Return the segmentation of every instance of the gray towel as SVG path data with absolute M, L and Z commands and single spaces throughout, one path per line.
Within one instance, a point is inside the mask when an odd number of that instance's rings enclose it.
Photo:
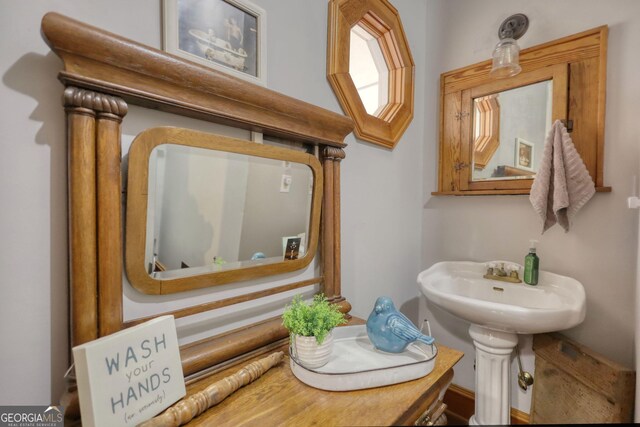
M 595 193 L 595 186 L 589 173 L 564 126 L 558 119 L 553 125 L 546 139 L 542 158 L 530 192 L 530 200 L 535 211 L 539 214 L 543 221 L 543 233 L 557 222 L 564 228 L 565 232 L 569 231 L 570 225 L 575 214 Z

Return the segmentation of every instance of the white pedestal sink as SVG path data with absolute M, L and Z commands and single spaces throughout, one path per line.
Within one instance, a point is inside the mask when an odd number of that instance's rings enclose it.
M 464 262 L 440 262 L 418 275 L 419 288 L 429 301 L 443 309 L 471 323 L 469 330 L 476 352 L 476 390 L 475 413 L 468 423 L 484 425 L 510 424 L 510 356 L 518 341 L 517 334 L 536 334 L 568 329 L 581 323 L 584 319 L 586 310 L 584 289 L 581 283 L 574 279 L 540 270 L 538 286 L 531 286 L 524 283 L 512 283 L 482 278 L 487 269 L 486 263 Z M 522 266 L 519 266 L 519 276 L 522 277 Z

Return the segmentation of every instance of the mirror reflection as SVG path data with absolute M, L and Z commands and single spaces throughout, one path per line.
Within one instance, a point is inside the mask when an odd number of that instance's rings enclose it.
M 285 259 L 296 259 L 304 257 L 309 231 L 313 183 L 313 171 L 304 164 L 174 144 L 161 144 L 153 149 L 149 158 L 149 168 L 145 265 L 152 278 L 165 279 L 190 276 L 256 265 L 281 262 Z
M 362 26 L 357 24 L 351 28 L 350 39 L 349 73 L 368 114 L 377 116 L 380 112 L 388 103 L 388 90 L 389 71 L 378 40 Z
M 534 178 L 541 157 L 546 136 L 552 124 L 553 80 L 541 82 L 479 97 L 473 99 L 473 163 L 472 181 L 518 179 Z

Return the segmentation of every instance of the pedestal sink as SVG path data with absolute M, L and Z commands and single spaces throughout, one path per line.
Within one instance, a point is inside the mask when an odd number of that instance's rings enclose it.
M 468 422 L 473 425 L 495 424 L 510 425 L 510 357 L 518 341 L 517 334 L 531 334 L 551 332 L 570 328 L 582 323 L 586 311 L 584 287 L 575 279 L 540 270 L 538 285 L 533 286 L 522 283 L 511 283 L 483 278 L 489 263 L 463 262 L 439 262 L 418 275 L 419 288 L 429 301 L 456 316 L 471 323 L 469 332 L 473 340 L 476 353 L 476 390 L 475 413 Z M 518 268 L 518 274 L 522 277 L 522 266 L 510 263 Z M 493 260 L 492 264 L 498 264 L 503 262 Z

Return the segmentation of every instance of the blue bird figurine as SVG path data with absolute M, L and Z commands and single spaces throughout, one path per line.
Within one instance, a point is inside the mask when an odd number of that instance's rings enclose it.
M 385 352 L 396 353 L 403 352 L 410 343 L 417 341 L 430 345 L 434 343 L 434 338 L 423 334 L 409 319 L 396 309 L 390 298 L 382 296 L 377 299 L 374 308 L 367 321 L 366 326 L 368 336 L 374 347 Z

